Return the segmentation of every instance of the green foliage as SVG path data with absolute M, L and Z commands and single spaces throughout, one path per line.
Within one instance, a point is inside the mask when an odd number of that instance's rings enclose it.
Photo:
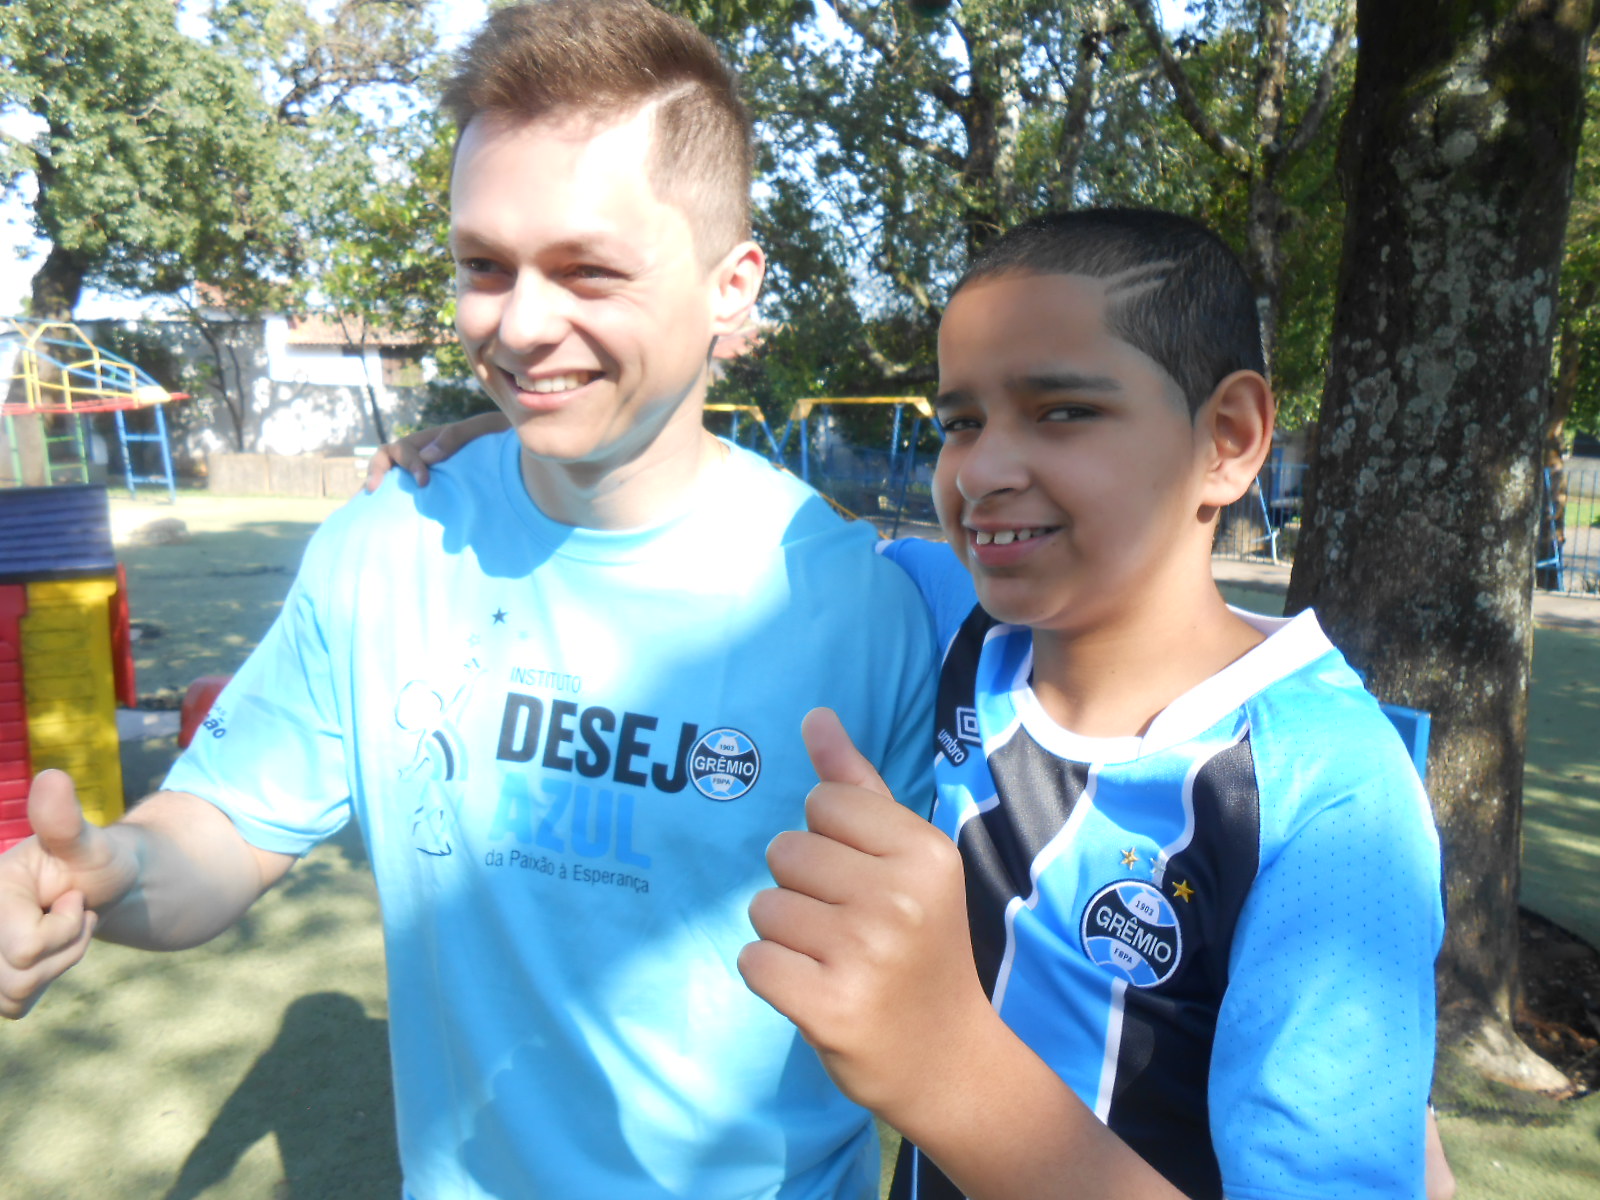
M 276 199 L 288 185 L 288 167 L 262 133 L 269 123 L 258 90 L 245 65 L 183 35 L 177 30 L 175 6 L 165 0 L 121 0 L 93 5 L 62 0 L 21 0 L 8 6 L 0 37 L 0 105 L 36 115 L 41 130 L 31 141 L 8 144 L 5 181 L 11 187 L 27 171 L 39 182 L 32 216 L 37 233 L 84 263 L 89 282 L 140 292 L 168 292 L 226 262 L 240 274 L 261 274 L 271 252 L 289 236 Z
M 40 130 L 30 141 L 11 140 L 5 147 L 3 182 L 9 189 L 30 173 L 38 185 L 32 223 L 57 252 L 49 268 L 63 273 L 57 301 L 69 311 L 84 283 L 135 294 L 173 294 L 203 283 L 219 289 L 236 312 L 282 307 L 311 274 L 317 228 L 333 214 L 347 211 L 353 190 L 374 172 L 367 141 L 377 103 L 359 109 L 353 101 L 376 85 L 409 83 L 432 37 L 420 0 L 342 0 L 322 19 L 305 0 L 223 0 L 209 9 L 210 36 L 201 41 L 180 31 L 172 0 L 14 0 L 0 29 L 0 107 L 34 115 Z
M 1247 244 L 1250 173 L 1216 156 L 1179 114 L 1151 47 L 1123 4 L 1085 0 L 969 0 L 925 21 L 898 0 L 818 0 L 846 33 L 826 38 L 806 5 L 757 6 L 694 0 L 675 4 L 718 38 L 743 79 L 758 126 L 757 236 L 771 257 L 761 314 L 772 327 L 757 360 L 770 377 L 759 384 L 743 369 L 722 390 L 794 400 L 804 395 L 930 391 L 935 378 L 934 335 L 944 299 L 974 248 L 1000 227 L 1062 204 L 1127 203 L 1163 206 L 1207 218 L 1242 252 Z M 1275 223 L 1284 262 L 1277 375 L 1284 424 L 1291 427 L 1308 420 L 1319 397 L 1342 216 L 1331 164 L 1337 121 L 1328 121 L 1305 151 L 1273 167 L 1281 208 Z M 1256 2 L 1195 5 L 1197 24 L 1177 45 L 1202 107 L 1217 128 L 1243 146 L 1255 147 L 1262 29 Z M 1335 0 L 1307 0 L 1294 6 L 1285 71 L 1285 128 L 1294 129 L 1312 108 Z
M 430 344 L 450 341 L 453 318 L 452 263 L 448 248 L 449 218 L 449 175 L 454 132 L 447 118 L 428 108 L 386 135 L 384 171 L 360 180 L 345 208 L 330 219 L 323 230 L 326 264 L 318 279 L 319 290 L 331 311 L 363 313 L 373 323 L 410 332 Z

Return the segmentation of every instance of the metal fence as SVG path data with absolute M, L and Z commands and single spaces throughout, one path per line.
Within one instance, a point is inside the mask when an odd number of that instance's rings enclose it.
M 1600 595 L 1600 457 L 1569 457 L 1561 473 L 1546 473 L 1535 581 L 1540 588 L 1572 594 Z
M 1571 594 L 1600 595 L 1600 458 L 1568 458 L 1565 471 L 1544 480 L 1535 582 L 1540 589 Z M 1246 495 L 1223 511 L 1213 552 L 1217 557 L 1292 562 L 1300 527 L 1304 464 L 1269 464 Z

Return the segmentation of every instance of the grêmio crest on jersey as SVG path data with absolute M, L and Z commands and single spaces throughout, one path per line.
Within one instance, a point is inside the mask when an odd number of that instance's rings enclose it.
M 1079 931 L 1085 954 L 1095 965 L 1137 988 L 1152 988 L 1166 982 L 1178 968 L 1183 952 L 1182 928 L 1172 902 L 1153 884 L 1134 878 L 1111 883 L 1095 893 L 1083 910 Z

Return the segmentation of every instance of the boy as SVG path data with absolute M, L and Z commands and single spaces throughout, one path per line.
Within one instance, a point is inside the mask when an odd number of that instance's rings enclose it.
M 158 793 L 109 830 L 85 826 L 65 775 L 41 773 L 29 804 L 37 836 L 0 859 L 0 1012 L 17 1017 L 83 953 L 90 933 L 154 949 L 197 944 L 231 924 L 313 844 L 357 816 L 370 854 L 384 913 L 400 1151 L 409 1200 L 592 1196 L 863 1200 L 877 1194 L 877 1144 L 869 1116 L 842 1097 L 789 1023 L 747 991 L 733 968 L 771 837 L 799 824 L 804 757 L 791 732 L 808 707 L 838 704 L 908 799 L 931 789 L 924 759 L 935 656 L 927 613 L 905 574 L 871 553 L 871 531 L 846 525 L 811 490 L 708 435 L 701 422 L 711 344 L 742 324 L 762 279 L 763 255 L 748 239 L 749 122 L 714 48 L 689 25 L 636 0 L 559 0 L 497 11 L 464 54 L 445 99 L 459 126 L 451 195 L 459 333 L 475 374 L 512 429 L 474 444 L 419 493 L 401 476 L 332 517 L 314 539 L 282 616 L 212 710 L 216 735 L 198 740 Z
M 1193 221 L 1155 212 L 1101 209 L 1039 219 L 996 239 L 959 283 L 941 325 L 939 417 L 947 437 L 934 478 L 942 529 L 971 578 L 965 585 L 942 550 L 903 542 L 888 551 L 920 580 L 946 647 L 938 700 L 936 829 L 900 809 L 830 713 L 808 716 L 804 732 L 821 782 L 808 801 L 808 831 L 782 834 L 768 851 L 778 888 L 757 895 L 750 916 L 760 938 L 739 959 L 749 985 L 797 1023 L 843 1089 L 906 1134 L 895 1196 L 1403 1196 L 1422 1192 L 1424 1115 L 1434 1045 L 1432 965 L 1442 933 L 1437 844 L 1425 798 L 1397 736 L 1308 612 L 1285 622 L 1230 611 L 1210 581 L 1210 542 L 1218 512 L 1248 488 L 1270 446 L 1272 416 L 1249 281 L 1221 242 Z

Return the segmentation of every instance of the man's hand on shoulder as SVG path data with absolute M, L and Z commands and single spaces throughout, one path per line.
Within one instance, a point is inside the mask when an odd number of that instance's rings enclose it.
M 29 795 L 29 818 L 36 835 L 0 856 L 0 1016 L 14 1019 L 26 1015 L 48 985 L 78 962 L 84 956 L 98 919 L 93 909 L 119 901 L 137 882 L 138 865 L 129 845 L 85 820 L 70 778 L 61 771 L 44 771 L 35 778 Z
M 370 459 L 364 488 L 369 493 L 375 491 L 388 471 L 397 466 L 407 470 L 420 486 L 427 486 L 430 467 L 452 456 L 468 443 L 480 437 L 507 429 L 510 425 L 504 415 L 496 411 L 483 413 L 440 427 L 433 427 L 417 431 L 380 447 Z

